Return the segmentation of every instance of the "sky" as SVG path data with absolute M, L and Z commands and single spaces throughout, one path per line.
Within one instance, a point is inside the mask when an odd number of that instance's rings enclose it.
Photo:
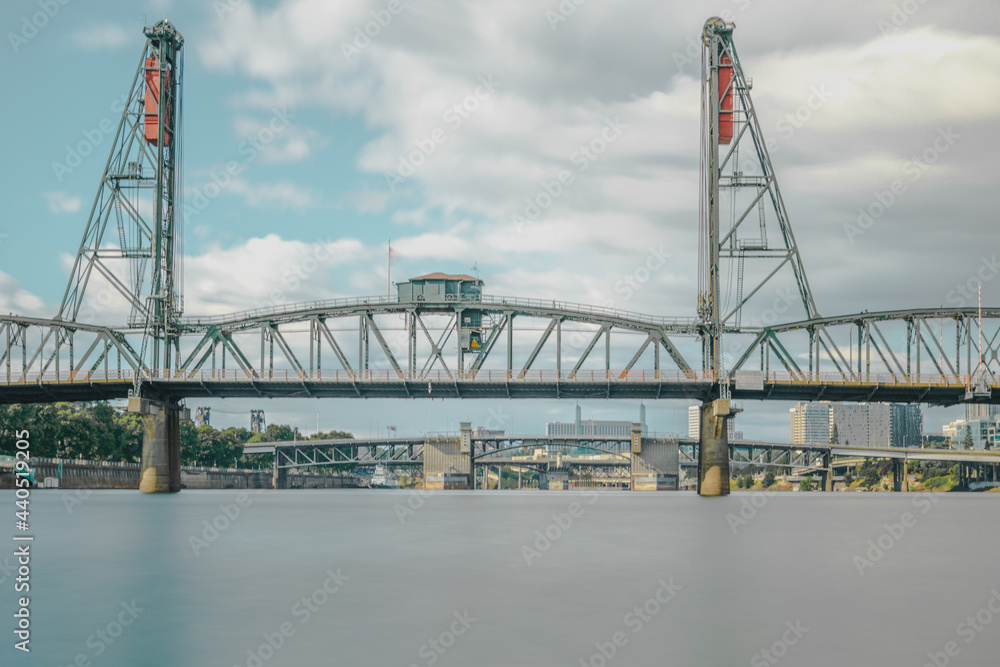
M 816 4 L 785 1 L 671 2 L 628 0 L 471 2 L 360 0 L 81 2 L 9 1 L 0 8 L 0 119 L 0 196 L 0 312 L 49 317 L 56 314 L 112 141 L 100 128 L 118 117 L 113 105 L 128 89 L 144 44 L 142 26 L 167 17 L 185 37 L 185 314 L 219 314 L 258 306 L 276 284 L 289 302 L 386 293 L 386 240 L 393 239 L 393 281 L 435 271 L 481 274 L 487 293 L 606 305 L 654 315 L 694 316 L 698 267 L 699 37 L 706 18 L 718 15 L 736 24 L 734 34 L 818 308 L 825 315 L 955 303 L 955 290 L 996 262 L 997 121 L 1000 116 L 1000 7 L 976 0 L 853 1 Z M 395 424 L 400 435 L 457 429 L 459 419 L 535 434 L 550 420 L 572 420 L 573 404 L 554 401 L 215 401 L 188 402 L 213 407 L 213 425 L 247 425 L 250 407 L 264 407 L 269 423 L 293 423 L 307 431 L 337 428 L 365 436 Z M 788 403 L 748 403 L 736 423 L 747 437 L 788 441 Z M 647 404 L 647 421 L 659 432 L 684 432 L 688 402 Z M 637 403 L 586 400 L 584 419 L 636 419 Z M 567 169 L 574 178 L 528 225 L 512 221 Z M 908 186 L 867 228 L 857 228 L 858 216 L 899 178 Z M 615 287 L 656 252 L 670 258 L 628 296 Z M 293 281 L 290 270 L 314 254 L 317 244 L 331 250 L 308 279 Z M 609 127 L 614 138 L 599 157 L 581 160 L 579 149 Z M 937 431 L 961 409 L 928 409 L 925 430 Z M 268 126 L 280 129 L 249 159 L 244 143 Z M 981 283 L 984 305 L 999 303 L 995 267 Z M 231 160 L 241 169 L 221 187 L 213 187 Z

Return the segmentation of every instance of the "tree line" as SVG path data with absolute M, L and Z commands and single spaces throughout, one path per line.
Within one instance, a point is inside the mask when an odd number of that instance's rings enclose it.
M 30 433 L 32 456 L 39 457 L 124 462 L 140 462 L 142 451 L 143 427 L 140 415 L 119 410 L 104 402 L 84 403 L 22 404 L 0 405 L 0 454 L 14 455 L 17 430 L 27 429 Z M 340 431 L 321 432 L 306 439 L 297 428 L 279 424 L 268 425 L 263 433 L 254 433 L 243 427 L 217 429 L 210 425 L 197 426 L 191 421 L 180 420 L 181 465 L 245 468 L 271 467 L 274 458 L 269 454 L 243 455 L 243 445 L 254 442 L 318 439 L 352 438 L 352 434 Z

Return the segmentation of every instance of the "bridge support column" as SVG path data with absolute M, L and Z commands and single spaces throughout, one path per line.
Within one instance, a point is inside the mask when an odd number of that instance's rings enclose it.
M 463 421 L 461 436 L 457 438 L 445 438 L 427 439 L 424 443 L 423 465 L 424 469 L 424 488 L 430 490 L 458 490 L 471 489 L 473 485 L 474 462 L 471 444 L 471 424 Z
M 907 477 L 908 469 L 907 463 L 905 459 L 893 459 L 893 490 L 896 492 L 906 492 L 909 490 Z
M 190 419 L 190 412 L 172 401 L 157 401 L 136 397 L 130 397 L 128 411 L 138 413 L 142 419 L 144 433 L 140 474 L 140 491 L 146 493 L 177 493 L 181 488 L 180 443 L 180 418 Z
M 728 399 L 716 399 L 701 406 L 701 421 L 699 447 L 698 476 L 698 494 L 702 496 L 722 496 L 730 494 L 730 476 L 727 422 L 732 416 Z
M 551 467 L 539 477 L 539 489 L 546 490 L 567 490 L 569 487 L 569 471 L 555 467 Z
M 284 467 L 279 467 L 279 456 L 278 449 L 276 446 L 274 457 L 274 464 L 272 480 L 272 486 L 274 490 L 288 489 L 288 468 Z
M 829 492 L 833 492 L 834 482 L 833 483 L 834 472 L 831 463 L 831 455 L 828 453 L 823 455 L 823 467 L 824 469 L 822 473 L 822 491 Z
M 636 491 L 648 491 L 677 490 L 679 483 L 679 443 L 674 440 L 652 439 L 643 439 L 640 423 L 633 423 L 631 435 L 631 490 Z

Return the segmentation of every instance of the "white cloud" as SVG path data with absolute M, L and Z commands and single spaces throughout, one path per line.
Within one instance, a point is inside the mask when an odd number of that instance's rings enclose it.
M 11 313 L 22 316 L 31 317 L 50 317 L 55 310 L 50 307 L 38 296 L 22 288 L 12 276 L 0 271 L 0 313 Z
M 185 311 L 192 315 L 215 315 L 282 304 L 354 296 L 346 285 L 337 283 L 333 276 L 348 266 L 353 266 L 367 256 L 362 243 L 353 239 L 320 238 L 310 243 L 283 239 L 275 233 L 261 238 L 253 238 L 229 248 L 211 247 L 201 255 L 185 257 Z
M 838 45 L 793 52 L 776 52 L 753 63 L 754 95 L 764 109 L 761 113 L 765 124 L 800 111 L 800 122 L 812 128 L 850 130 L 869 128 L 895 129 L 964 122 L 996 117 L 1000 112 L 1000 90 L 988 84 L 1000 67 L 1000 38 L 972 36 L 931 27 L 911 31 L 900 31 L 885 37 L 876 37 L 862 46 Z M 812 98 L 818 109 L 801 109 Z
M 300 126 L 294 122 L 290 125 L 279 125 L 280 131 L 272 132 L 274 139 L 269 143 L 265 144 L 258 154 L 261 160 L 268 163 L 288 163 L 301 161 L 308 157 L 314 150 L 326 146 L 327 142 L 319 133 L 312 129 Z M 269 127 L 270 121 L 261 121 L 240 115 L 234 121 L 234 131 L 239 139 L 261 136 L 261 131 Z
M 83 49 L 92 51 L 101 50 L 111 50 L 134 44 L 138 49 L 144 40 L 141 30 L 137 26 L 133 29 L 127 29 L 121 25 L 108 23 L 100 24 L 93 23 L 77 29 L 72 34 L 72 39 L 75 45 Z
M 59 215 L 76 213 L 80 210 L 82 203 L 81 197 L 69 194 L 63 191 L 50 191 L 43 193 L 48 205 L 50 211 L 54 214 Z
M 251 183 L 241 178 L 233 178 L 227 190 L 244 197 L 250 207 L 269 207 L 285 209 L 301 210 L 315 208 L 320 205 L 322 197 L 307 187 L 300 186 L 286 180 L 270 183 Z

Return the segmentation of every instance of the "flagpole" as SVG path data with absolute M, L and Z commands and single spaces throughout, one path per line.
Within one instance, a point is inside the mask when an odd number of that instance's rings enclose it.
M 387 239 L 387 301 L 391 299 L 391 239 Z

